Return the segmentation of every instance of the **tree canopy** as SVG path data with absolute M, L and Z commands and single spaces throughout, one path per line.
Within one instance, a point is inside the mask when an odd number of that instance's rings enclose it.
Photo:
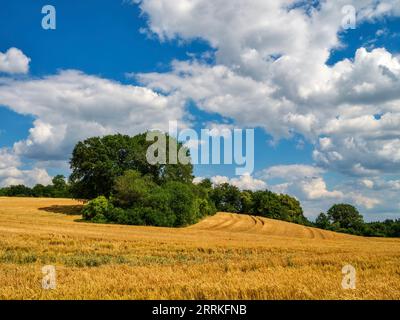
M 340 228 L 346 229 L 361 230 L 363 223 L 364 223 L 362 215 L 359 212 L 355 207 L 349 204 L 335 204 L 328 210 L 327 215 L 328 219 L 332 225 L 336 225 Z
M 359 212 L 353 205 L 347 204 L 335 204 L 330 208 L 326 214 L 322 213 L 317 217 L 316 222 L 317 227 L 334 231 L 363 235 L 364 233 L 365 224 L 362 216 Z
M 72 173 L 70 177 L 70 181 L 74 197 L 78 198 L 91 199 L 102 195 L 107 197 L 111 195 L 114 184 L 116 178 L 123 175 L 128 170 L 135 170 L 144 176 L 150 175 L 155 183 L 163 183 L 167 181 L 177 181 L 188 183 L 192 181 L 193 177 L 193 168 L 192 164 L 168 164 L 151 164 L 147 161 L 146 156 L 147 149 L 154 143 L 146 140 L 146 132 L 132 137 L 125 135 L 118 134 L 101 137 L 94 137 L 78 143 L 74 148 L 70 162 Z M 166 141 L 169 144 L 171 138 L 177 145 L 178 150 L 184 147 L 174 139 L 166 135 Z

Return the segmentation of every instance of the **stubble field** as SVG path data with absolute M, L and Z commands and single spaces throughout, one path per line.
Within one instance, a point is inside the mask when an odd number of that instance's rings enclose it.
M 73 200 L 20 198 L 0 198 L 0 299 L 400 299 L 400 240 L 354 237 L 262 218 L 221 213 L 207 219 L 192 227 L 179 229 L 94 224 L 79 222 L 79 203 Z M 46 265 L 54 265 L 56 269 L 56 290 L 46 290 L 42 288 L 42 268 Z M 356 290 L 346 290 L 342 288 L 342 267 L 349 264 L 356 269 Z

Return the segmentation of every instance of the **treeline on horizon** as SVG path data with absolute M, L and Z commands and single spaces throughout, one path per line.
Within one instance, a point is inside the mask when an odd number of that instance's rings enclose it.
M 121 134 L 90 138 L 78 143 L 74 148 L 70 162 L 72 173 L 67 183 L 64 176 L 59 175 L 53 178 L 51 185 L 45 186 L 39 184 L 31 188 L 21 185 L 12 186 L 0 189 L 0 196 L 43 197 L 85 199 L 90 201 L 83 207 L 82 214 L 84 219 L 91 222 L 174 227 L 181 227 L 196 223 L 203 218 L 219 211 L 254 215 L 339 232 L 365 236 L 388 237 L 400 237 L 400 220 L 386 220 L 382 222 L 364 222 L 363 217 L 354 206 L 347 204 L 336 204 L 325 213 L 321 213 L 314 222 L 309 221 L 304 215 L 300 202 L 295 198 L 288 195 L 275 193 L 268 190 L 260 191 L 241 190 L 235 186 L 225 183 L 214 186 L 208 178 L 196 184 L 193 183 L 193 164 L 149 164 L 146 158 L 146 153 L 152 142 L 146 140 L 146 133 L 131 137 Z M 167 146 L 171 138 L 179 150 L 183 149 L 189 157 L 189 150 L 179 142 L 166 135 Z
M 22 184 L 7 186 L 9 187 L 0 188 L 0 196 L 7 197 L 32 197 L 55 198 L 73 198 L 72 194 L 70 190 L 70 187 L 66 180 L 65 176 L 61 175 L 56 175 L 52 180 L 52 184 L 48 185 L 38 184 L 31 188 L 26 186 Z

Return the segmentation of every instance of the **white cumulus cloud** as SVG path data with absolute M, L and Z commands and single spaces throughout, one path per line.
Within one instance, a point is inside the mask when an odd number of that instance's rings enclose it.
M 229 178 L 225 176 L 215 176 L 211 178 L 212 183 L 215 185 L 223 184 L 224 183 L 228 183 L 237 187 L 242 190 L 253 190 L 251 191 L 260 190 L 264 190 L 267 188 L 267 184 L 262 180 L 257 179 L 248 174 L 246 174 L 238 177 L 230 178 Z
M 12 74 L 16 74 L 20 73 L 24 74 L 28 73 L 29 69 L 29 65 L 30 59 L 19 49 L 13 47 L 9 49 L 4 53 L 0 52 L 0 72 Z
M 18 156 L 10 150 L 1 147 L 0 152 L 0 187 L 3 187 L 13 185 L 23 184 L 31 187 L 37 184 L 47 185 L 51 183 L 51 178 L 45 169 L 41 168 L 35 167 L 31 169 L 20 169 L 21 162 Z
M 113 133 L 134 134 L 152 129 L 168 130 L 169 120 L 180 120 L 185 116 L 184 103 L 173 95 L 165 96 L 146 88 L 129 85 L 124 85 L 114 81 L 72 70 L 65 70 L 57 74 L 38 79 L 25 79 L 21 80 L 1 79 L 0 84 L 0 104 L 8 107 L 17 113 L 33 115 L 36 119 L 26 139 L 15 143 L 14 150 L 18 155 L 38 160 L 65 160 L 69 158 L 73 147 L 78 141 L 91 136 L 102 135 Z
M 273 1 L 245 0 L 222 1 L 180 0 L 172 2 L 165 0 L 144 0 L 137 1 L 148 18 L 148 28 L 162 40 L 177 39 L 189 40 L 200 38 L 206 40 L 215 50 L 215 64 L 211 65 L 200 61 L 173 61 L 171 72 L 137 74 L 138 79 L 150 88 L 162 90 L 166 94 L 179 93 L 182 99 L 192 99 L 201 109 L 235 120 L 237 125 L 262 128 L 277 139 L 291 137 L 296 133 L 303 135 L 315 146 L 314 159 L 321 166 L 352 175 L 371 175 L 396 171 L 400 168 L 399 155 L 400 81 L 400 60 L 384 48 L 378 48 L 371 51 L 360 47 L 351 58 L 339 61 L 333 65 L 327 65 L 331 52 L 344 45 L 338 36 L 342 32 L 343 6 L 348 5 L 346 0 L 320 2 L 318 6 L 305 2 L 282 0 Z M 398 16 L 400 12 L 398 1 L 357 0 L 352 2 L 356 9 L 358 24 L 385 16 Z

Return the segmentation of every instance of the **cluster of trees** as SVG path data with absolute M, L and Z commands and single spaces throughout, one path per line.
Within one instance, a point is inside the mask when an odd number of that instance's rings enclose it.
M 386 220 L 382 222 L 374 222 L 366 223 L 364 227 L 364 236 L 383 237 L 400 237 L 400 219 L 393 220 L 389 219 Z
M 114 184 L 113 191 L 110 197 L 100 196 L 89 202 L 83 209 L 83 218 L 95 222 L 107 222 L 134 225 L 150 225 L 155 226 L 178 227 L 193 224 L 203 217 L 213 214 L 217 211 L 209 199 L 207 191 L 193 184 L 179 181 L 168 181 L 158 185 L 148 176 L 143 176 L 140 172 L 133 170 L 128 170 L 121 176 L 116 179 Z
M 216 209 L 209 196 L 209 190 L 193 184 L 193 169 L 192 164 L 168 164 L 151 164 L 147 161 L 146 154 L 148 147 L 153 143 L 146 140 L 146 134 L 140 134 L 133 137 L 118 134 L 109 136 L 90 138 L 77 144 L 73 152 L 71 163 L 72 174 L 70 178 L 72 194 L 77 198 L 93 199 L 83 208 L 83 215 L 84 219 L 96 222 L 105 222 L 125 224 L 177 227 L 193 224 L 203 217 L 215 213 Z M 170 145 L 170 139 L 173 139 L 172 143 L 176 143 L 177 150 L 183 149 L 189 156 L 189 150 L 174 139 L 166 136 L 167 145 Z
M 37 184 L 32 188 L 28 187 L 24 185 L 14 185 L 0 189 L 0 196 L 15 197 L 38 197 L 61 198 L 70 198 L 72 197 L 69 186 L 66 181 L 65 177 L 62 175 L 56 175 L 52 180 L 52 184 L 48 185 Z
M 363 217 L 354 206 L 347 204 L 335 204 L 329 209 L 327 213 L 321 213 L 316 220 L 315 225 L 320 228 L 333 231 L 365 236 L 384 237 L 400 237 L 400 220 L 387 220 L 383 222 L 373 222 L 365 223 Z

